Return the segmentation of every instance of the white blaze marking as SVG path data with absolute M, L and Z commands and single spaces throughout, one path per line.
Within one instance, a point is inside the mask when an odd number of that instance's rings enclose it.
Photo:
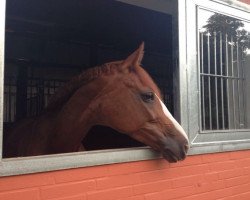
M 155 94 L 158 99 L 159 100 L 163 111 L 165 115 L 173 124 L 176 130 L 180 133 L 188 140 L 187 134 L 186 133 L 179 123 L 176 120 L 169 111 L 165 105 L 159 97 Z

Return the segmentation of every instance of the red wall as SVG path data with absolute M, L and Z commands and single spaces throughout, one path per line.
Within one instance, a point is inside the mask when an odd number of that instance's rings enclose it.
M 50 199 L 57 200 L 152 200 L 167 200 L 171 199 L 192 200 L 250 200 L 250 150 L 247 151 L 242 151 L 192 156 L 189 156 L 185 161 L 175 164 L 170 164 L 163 160 L 156 160 L 118 164 L 59 171 L 29 175 L 6 177 L 0 178 L 0 200 L 46 200 Z

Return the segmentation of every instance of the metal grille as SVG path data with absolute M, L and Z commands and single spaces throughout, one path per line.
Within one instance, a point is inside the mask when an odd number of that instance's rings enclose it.
M 245 93 L 244 60 L 244 52 L 239 43 L 238 39 L 225 33 L 217 32 L 211 34 L 207 32 L 199 32 L 200 42 L 199 48 L 200 56 L 200 89 L 201 93 L 200 97 L 201 105 L 201 120 L 202 130 L 214 130 L 237 129 L 241 129 L 246 128 L 245 97 Z
M 4 122 L 13 122 L 15 121 L 16 111 L 16 77 L 5 77 L 4 96 Z
M 48 104 L 50 96 L 54 94 L 57 90 L 59 88 L 65 83 L 65 81 L 59 80 L 53 80 L 33 79 L 29 79 L 27 89 L 27 109 L 26 113 L 27 117 L 36 116 L 42 111 L 44 107 Z M 5 77 L 4 96 L 4 122 L 16 122 L 16 106 L 17 90 L 16 81 L 17 83 L 16 77 Z M 173 112 L 172 91 L 170 86 L 169 81 L 158 78 L 156 80 L 162 92 L 163 98 L 170 112 Z
M 50 96 L 54 94 L 57 90 L 57 89 L 63 85 L 65 81 L 59 80 L 52 80 L 36 79 L 32 78 L 34 79 L 28 79 L 27 86 L 27 92 L 26 109 L 27 107 L 26 113 L 27 117 L 36 116 L 37 116 L 48 103 Z M 5 77 L 5 84 L 4 89 L 5 93 L 4 96 L 4 122 L 15 122 L 16 120 L 16 111 L 17 85 L 17 81 L 16 77 Z
M 38 116 L 41 112 L 48 103 L 50 96 L 56 92 L 59 87 L 63 86 L 66 81 L 62 80 L 47 80 L 39 78 L 29 78 L 27 81 L 27 90 L 26 109 L 25 113 L 26 117 Z M 4 90 L 5 88 L 4 101 L 4 122 L 16 122 L 17 103 L 16 105 L 17 93 L 17 77 L 5 77 L 5 83 Z M 170 112 L 173 112 L 172 91 L 172 85 L 171 80 L 163 77 L 171 73 L 167 73 L 162 69 L 154 72 L 153 75 L 162 92 L 163 98 Z
M 43 110 L 45 106 L 47 106 L 50 96 L 54 94 L 57 90 L 57 89 L 63 85 L 64 81 L 58 80 L 50 80 L 36 79 L 32 79 L 28 81 L 27 94 L 27 115 L 28 117 L 32 116 L 36 116 Z

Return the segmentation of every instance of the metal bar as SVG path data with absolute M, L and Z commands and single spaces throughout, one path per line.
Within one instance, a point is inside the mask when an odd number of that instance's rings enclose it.
M 230 108 L 230 101 L 229 97 L 230 99 L 229 90 L 230 92 L 229 83 L 229 79 L 227 79 L 226 82 L 227 92 L 226 90 L 227 98 L 227 104 L 228 124 L 229 129 L 231 128 L 230 113 L 231 115 Z M 228 58 L 229 60 L 228 55 L 228 36 L 229 35 L 225 34 L 225 52 L 226 56 L 225 54 L 226 58 L 226 76 L 229 76 L 229 67 Z
M 27 66 L 24 64 L 20 64 L 18 67 L 17 85 L 17 97 L 16 103 L 17 101 L 16 110 L 16 116 L 17 120 L 22 119 L 27 116 Z
M 221 78 L 228 79 L 232 80 L 231 79 L 237 80 L 241 80 L 243 78 L 239 77 L 235 77 L 222 75 L 217 75 L 219 74 L 215 75 L 216 74 L 201 73 L 202 76 L 207 76 Z
M 46 108 L 48 104 L 48 102 L 50 91 L 50 81 L 46 81 L 45 79 L 45 85 L 44 83 L 45 89 L 45 101 L 44 103 L 45 105 Z
M 29 110 L 29 116 L 31 116 L 32 112 L 32 104 L 31 100 L 33 97 L 33 80 L 30 80 L 30 87 L 29 85 L 30 91 L 30 97 Z
M 245 52 L 241 51 L 241 59 L 240 57 L 241 63 L 242 79 L 242 84 L 243 102 L 242 104 L 244 113 L 244 122 L 245 126 L 246 126 L 247 122 L 246 124 L 247 120 L 246 109 L 246 97 L 245 92 L 247 92 L 249 91 L 246 91 L 245 80 L 245 74 L 244 65 L 245 67 L 244 63 L 245 61 L 243 57 L 245 56 L 243 55 L 244 53 Z M 247 128 L 249 128 L 249 127 L 245 127 Z
M 31 112 L 30 105 L 31 91 L 30 85 L 29 87 L 31 81 L 29 80 L 28 79 L 27 93 L 27 116 L 30 116 L 30 110 Z
M 7 116 L 7 121 L 10 122 L 12 121 L 11 112 L 11 91 L 12 93 L 11 88 L 11 78 L 9 78 L 8 82 L 9 80 L 9 85 L 7 86 L 8 88 L 8 116 L 7 114 L 8 118 Z
M 12 86 L 12 90 L 11 88 L 12 94 L 11 92 L 9 99 L 10 97 L 11 103 L 9 108 L 11 111 L 10 122 L 15 122 L 16 118 L 16 93 L 15 89 L 16 91 L 16 86 Z
M 237 126 L 236 119 L 236 113 L 235 98 L 235 83 L 234 79 L 231 79 L 232 83 L 232 104 L 233 114 L 232 118 L 233 116 L 233 121 L 234 129 L 238 128 L 235 126 Z M 233 44 L 234 46 L 233 38 L 231 35 L 231 49 L 230 47 L 231 53 L 230 51 L 231 55 L 231 71 L 233 77 L 234 75 L 234 49 Z
M 6 81 L 10 79 L 6 77 L 5 77 L 4 81 L 3 94 L 4 95 L 3 98 L 4 96 L 3 101 L 3 118 L 4 116 L 3 120 L 4 122 L 8 122 L 9 106 L 9 104 L 8 106 L 10 100 L 9 99 L 9 98 L 11 94 L 10 95 L 10 91 L 9 87 L 10 85 L 9 81 Z
M 242 126 L 241 112 L 242 113 L 244 113 L 244 110 L 241 110 L 241 97 L 242 93 L 240 91 L 240 80 L 242 79 L 238 79 L 237 82 L 237 91 L 238 95 L 237 93 L 238 101 L 238 114 L 239 122 L 239 126 L 238 128 L 243 128 L 245 126 L 243 124 L 243 127 Z M 237 73 L 237 77 L 240 77 L 240 69 L 239 54 L 239 44 L 237 39 L 236 44 L 236 61 Z
M 225 125 L 224 110 L 224 91 L 223 76 L 222 78 L 223 74 L 223 62 L 222 55 L 223 57 L 222 46 L 223 46 L 222 43 L 222 34 L 220 31 L 220 69 L 221 77 L 220 81 L 221 85 L 221 105 L 222 109 L 221 107 L 222 111 L 222 127 L 223 131 L 225 129 Z
M 202 86 L 201 84 L 202 96 L 202 114 L 203 112 L 202 121 L 203 130 L 205 130 L 206 126 L 206 122 L 205 118 L 206 120 L 205 115 L 206 117 L 205 108 L 205 101 L 204 86 L 204 78 L 205 77 L 201 76 L 201 82 Z M 204 43 L 203 41 L 204 37 L 203 33 L 200 34 L 201 40 L 201 59 L 200 57 L 201 61 L 201 73 L 205 72 L 204 71 Z
M 218 131 L 219 127 L 219 121 L 218 106 L 218 92 L 217 87 L 218 87 L 217 83 L 218 81 L 217 77 L 215 77 L 215 96 L 216 112 L 216 126 Z M 216 32 L 214 32 L 214 61 L 215 75 L 217 75 L 217 50 L 216 52 L 217 44 L 216 46 L 217 39 Z
M 212 129 L 212 115 L 211 100 L 211 81 L 210 76 L 208 76 L 208 88 L 209 104 L 209 127 L 211 131 Z M 208 74 L 210 74 L 211 71 L 210 66 L 211 68 L 210 55 L 210 36 L 211 35 L 207 34 L 207 48 L 208 64 Z
M 7 107 L 7 102 L 6 104 L 7 100 L 6 98 L 7 98 L 6 94 L 7 94 L 6 90 L 7 90 L 6 86 L 4 85 L 3 93 L 4 97 L 3 102 L 3 114 L 2 112 L 3 116 L 3 122 L 4 122 L 8 121 L 5 119 L 7 119 L 6 117 L 7 109 L 6 111 Z
M 35 98 L 36 104 L 35 102 L 36 107 L 35 110 L 34 115 L 38 115 L 39 111 L 38 113 L 39 109 L 40 100 L 39 91 L 39 79 L 37 79 L 36 82 L 36 87 L 35 85 L 36 89 L 36 94 Z

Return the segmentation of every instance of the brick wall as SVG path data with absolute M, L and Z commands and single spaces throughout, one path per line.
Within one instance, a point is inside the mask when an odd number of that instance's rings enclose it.
M 250 150 L 248 151 L 242 151 L 189 156 L 185 161 L 174 164 L 170 164 L 163 160 L 154 160 L 138 162 L 134 162 L 118 164 L 58 171 L 45 173 L 0 178 L 0 199 L 3 200 L 106 200 L 166 200 L 172 199 L 191 200 L 250 200 Z

